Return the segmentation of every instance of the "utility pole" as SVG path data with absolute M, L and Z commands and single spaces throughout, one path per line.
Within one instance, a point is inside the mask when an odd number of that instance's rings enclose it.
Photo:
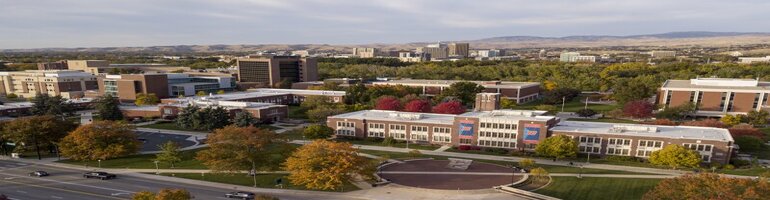
M 564 112 L 564 108 L 566 99 L 566 97 L 563 97 L 563 101 L 561 109 L 561 112 Z

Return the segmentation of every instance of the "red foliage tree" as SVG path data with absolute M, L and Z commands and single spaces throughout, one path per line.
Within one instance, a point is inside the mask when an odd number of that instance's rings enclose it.
M 725 128 L 726 126 L 725 124 L 718 120 L 714 119 L 706 119 L 704 120 L 683 122 L 682 125 L 687 126 L 691 126 L 708 127 L 721 128 Z
M 401 104 L 399 99 L 393 96 L 380 96 L 376 101 L 375 105 L 375 109 L 380 110 L 392 110 L 396 111 L 401 110 Z
M 465 112 L 466 110 L 462 104 L 458 101 L 451 101 L 447 102 L 441 103 L 433 107 L 432 111 L 433 113 L 448 114 L 460 114 Z
M 431 112 L 431 106 L 430 102 L 425 100 L 416 99 L 408 102 L 404 107 L 404 111 L 411 112 Z
M 623 110 L 624 115 L 635 118 L 647 118 L 653 116 L 652 112 L 654 107 L 652 104 L 646 101 L 642 100 L 637 100 L 639 101 L 632 101 L 625 104 Z
M 728 129 L 733 138 L 737 138 L 743 136 L 751 136 L 763 139 L 766 137 L 759 129 L 753 128 L 730 128 L 732 129 Z

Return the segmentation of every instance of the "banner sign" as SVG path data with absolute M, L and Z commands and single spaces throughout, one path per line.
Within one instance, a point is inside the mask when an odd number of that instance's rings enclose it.
M 531 144 L 535 144 L 539 143 L 540 135 L 542 127 L 542 125 L 540 124 L 526 124 L 524 130 L 524 134 L 523 143 Z
M 461 120 L 459 124 L 459 129 L 458 127 L 459 133 L 459 138 L 472 138 L 473 134 L 473 130 L 474 122 L 469 120 Z

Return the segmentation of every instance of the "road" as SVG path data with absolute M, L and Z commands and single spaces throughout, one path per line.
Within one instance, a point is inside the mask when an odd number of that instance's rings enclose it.
M 50 166 L 24 163 L 13 160 L 0 160 L 0 194 L 4 194 L 14 200 L 61 199 L 83 200 L 100 199 L 129 199 L 132 194 L 141 191 L 151 191 L 156 192 L 163 188 L 182 188 L 187 190 L 197 199 L 224 199 L 224 193 L 235 190 L 231 188 L 225 189 L 221 187 L 191 183 L 143 178 L 140 176 L 148 176 L 148 175 L 128 173 L 124 174 L 118 174 L 118 178 L 110 180 L 86 179 L 81 176 L 86 171 Z M 301 192 L 266 192 L 282 199 L 354 199 L 340 194 L 318 193 L 299 191 Z M 28 173 L 35 170 L 41 170 L 49 172 L 52 176 L 44 177 L 28 177 Z M 248 186 L 238 189 L 250 191 Z

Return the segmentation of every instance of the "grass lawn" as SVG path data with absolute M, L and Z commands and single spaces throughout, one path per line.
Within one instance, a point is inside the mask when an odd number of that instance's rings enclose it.
M 290 130 L 277 134 L 289 140 L 299 140 L 304 139 L 303 135 L 302 133 L 304 129 L 302 128 L 298 128 Z
M 210 132 L 208 131 L 204 131 L 188 129 L 185 129 L 177 126 L 175 122 L 171 121 L 161 121 L 157 123 L 141 126 L 139 127 L 146 128 L 160 129 L 169 130 L 185 131 L 198 132 Z M 276 130 L 281 128 L 269 125 L 259 125 L 256 127 L 271 130 Z
M 585 100 L 585 96 L 582 95 L 575 98 L 571 101 L 564 103 L 564 112 L 576 112 L 585 108 L 585 103 L 581 102 L 581 100 Z M 592 104 L 588 103 L 588 108 L 600 113 L 613 110 L 621 107 L 615 104 Z M 524 104 L 518 105 L 514 109 L 533 110 L 537 106 L 543 104 L 541 99 Z M 558 111 L 561 111 L 561 103 L 553 105 L 558 108 Z
M 288 118 L 295 119 L 308 119 L 307 113 L 307 110 L 302 108 L 299 106 L 288 106 Z
M 337 138 L 336 141 L 341 142 L 348 142 L 352 144 L 364 145 L 381 146 L 386 146 L 400 148 L 406 148 L 406 144 L 407 145 L 405 141 L 398 141 L 397 143 L 390 145 L 385 145 L 380 141 L 378 141 L 355 139 Z M 417 144 L 413 142 L 409 142 L 409 148 L 412 149 L 429 150 L 433 150 L 437 149 L 441 147 L 440 145 L 422 144 Z
M 716 172 L 721 173 L 734 175 L 753 176 L 758 176 L 763 173 L 768 172 L 770 172 L 770 169 L 758 168 L 752 168 L 750 169 L 734 169 L 730 170 L 726 169 L 719 170 Z
M 641 199 L 645 193 L 656 186 L 662 180 L 658 179 L 642 179 L 620 178 L 602 178 L 586 177 L 579 179 L 575 177 L 552 177 L 553 181 L 546 187 L 535 192 L 546 195 L 567 200 L 576 199 L 589 199 L 593 200 L 610 199 L 608 200 L 621 199 L 626 200 Z
M 173 175 L 174 177 L 214 182 L 230 184 L 252 187 L 254 183 L 253 177 L 242 174 L 207 173 L 203 176 L 199 173 L 177 173 Z M 291 181 L 287 178 L 288 174 L 259 174 L 256 176 L 257 180 L 257 187 L 262 188 L 280 188 L 275 185 L 277 178 L 282 178 L 283 189 L 290 189 L 309 190 L 303 187 L 291 184 Z M 359 190 L 356 186 L 350 183 L 346 183 L 343 187 L 342 191 L 346 192 L 350 191 Z M 166 173 L 160 175 L 168 176 L 173 176 L 171 174 Z
M 646 173 L 632 172 L 611 170 L 595 169 L 574 167 L 564 166 L 548 165 L 536 164 L 536 167 L 541 167 L 550 173 L 573 173 L 596 174 L 648 174 Z M 379 156 L 387 156 L 392 159 L 415 159 L 412 157 L 407 153 L 395 152 L 391 152 L 371 150 L 359 150 L 359 152 Z M 495 164 L 506 166 L 513 164 L 516 165 L 516 162 L 508 161 L 482 160 L 484 159 L 472 159 L 473 161 Z M 438 160 L 446 160 L 450 157 L 443 156 L 427 155 L 422 155 L 418 158 L 432 158 Z
M 145 154 L 141 155 L 133 155 L 125 157 L 101 161 L 101 168 L 119 168 L 142 169 L 155 169 L 154 159 L 157 157 L 153 154 Z M 194 159 L 196 153 L 202 149 L 194 149 L 196 150 L 181 151 L 182 161 L 175 164 L 175 169 L 208 169 L 199 161 Z M 57 161 L 57 162 L 76 165 L 86 165 L 93 167 L 99 166 L 98 161 L 83 161 L 65 160 Z M 162 169 L 170 169 L 170 164 L 166 163 L 159 163 L 158 167 Z

